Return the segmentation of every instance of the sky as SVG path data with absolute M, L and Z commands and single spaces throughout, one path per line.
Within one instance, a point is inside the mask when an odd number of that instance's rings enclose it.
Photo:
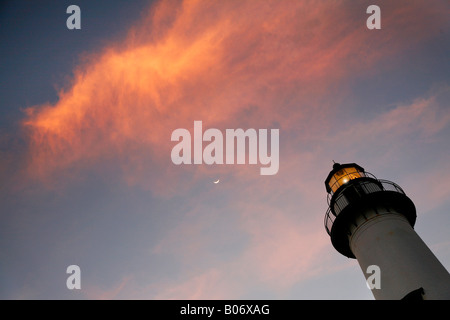
M 388 179 L 400 185 L 416 205 L 418 217 L 415 229 L 446 268 L 450 270 L 450 185 L 450 19 L 450 3 L 444 0 L 358 1 L 345 0 L 329 1 L 240 1 L 86 1 L 1 1 L 0 10 L 0 299 L 373 299 L 357 261 L 340 255 L 332 246 L 323 224 L 328 201 L 324 183 L 334 161 L 342 163 L 355 162 L 380 179 Z M 181 127 L 194 134 L 194 121 L 202 121 L 203 129 L 279 129 L 279 171 L 273 175 L 260 175 L 261 164 L 173 164 L 171 132 Z M 381 8 L 381 29 L 368 30 L 366 7 L 374 4 Z M 81 8 L 81 29 L 67 29 L 67 6 L 74 4 Z M 66 268 L 77 264 L 81 271 L 81 289 L 68 290 Z

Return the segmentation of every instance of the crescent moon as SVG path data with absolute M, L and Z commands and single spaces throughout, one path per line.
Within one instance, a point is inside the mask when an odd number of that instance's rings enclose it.
M 218 179 L 218 180 L 213 182 L 214 184 L 218 184 L 220 181 L 220 179 Z

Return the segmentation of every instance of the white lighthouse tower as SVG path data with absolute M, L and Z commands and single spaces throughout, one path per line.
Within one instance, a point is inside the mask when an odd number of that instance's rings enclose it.
M 369 267 L 374 266 L 380 273 L 380 285 L 371 289 L 375 299 L 450 299 L 450 274 L 413 229 L 416 219 L 416 210 L 413 203 L 398 185 L 390 181 L 378 179 L 355 163 L 343 164 L 335 163 L 325 182 L 328 198 L 329 207 L 325 216 L 325 226 L 335 250 L 350 258 L 356 258 L 365 276 L 371 276 L 367 272 Z

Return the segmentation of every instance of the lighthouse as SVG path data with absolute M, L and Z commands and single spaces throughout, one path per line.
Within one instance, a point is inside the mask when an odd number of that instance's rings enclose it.
M 415 231 L 414 227 L 416 220 L 416 209 L 414 204 L 401 187 L 391 181 L 378 179 L 358 165 L 354 163 L 343 164 L 335 163 L 325 182 L 328 204 L 324 222 L 326 230 L 331 239 L 332 244 L 337 251 L 346 257 L 357 259 L 366 279 L 370 276 L 369 270 L 379 270 L 379 284 L 371 289 L 375 299 L 380 300 L 386 299 L 393 300 L 408 299 L 427 300 L 450 299 L 450 274 Z

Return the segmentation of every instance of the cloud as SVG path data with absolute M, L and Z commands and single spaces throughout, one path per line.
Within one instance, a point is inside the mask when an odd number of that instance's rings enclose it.
M 401 144 L 418 138 L 423 140 L 430 139 L 446 128 L 450 122 L 450 116 L 446 109 L 445 100 L 450 92 L 450 88 L 447 84 L 433 89 L 423 97 L 417 97 L 411 102 L 406 103 L 402 102 L 396 104 L 389 110 L 379 114 L 373 118 L 367 121 L 356 121 L 352 118 L 338 124 L 344 129 L 339 130 L 335 136 L 329 135 L 330 139 L 330 145 L 335 145 L 346 150 L 360 150 L 365 146 L 378 150 L 380 146 L 388 144 L 392 147 L 396 147 Z
M 206 125 L 213 127 L 249 127 L 277 125 L 287 129 L 308 125 L 306 131 L 321 124 L 311 125 L 311 121 L 324 121 L 321 115 L 330 111 L 330 102 L 340 97 L 339 88 L 334 84 L 349 76 L 369 70 L 383 56 L 401 48 L 401 37 L 413 35 L 418 39 L 426 35 L 426 30 L 402 18 L 398 23 L 406 28 L 391 32 L 392 39 L 384 40 L 375 37 L 357 23 L 365 15 L 355 10 L 350 2 L 268 1 L 263 5 L 254 1 L 205 4 L 201 1 L 159 2 L 130 33 L 125 41 L 100 50 L 89 57 L 76 69 L 72 83 L 58 93 L 59 99 L 55 104 L 45 104 L 26 109 L 26 116 L 23 123 L 29 137 L 29 171 L 31 175 L 52 181 L 62 172 L 76 172 L 96 164 L 117 161 L 126 181 L 131 184 L 149 184 L 156 193 L 164 185 L 165 175 L 173 173 L 169 157 L 171 145 L 170 134 L 176 128 L 191 128 L 194 120 L 203 120 Z M 392 6 L 392 12 L 386 13 L 386 20 L 394 24 L 393 17 L 407 9 L 400 6 Z M 411 9 L 432 12 L 440 5 L 418 5 Z
M 233 288 L 233 283 L 227 282 L 227 277 L 224 277 L 223 270 L 218 270 L 213 268 L 206 271 L 205 272 L 187 279 L 179 283 L 167 283 L 162 286 L 163 290 L 155 295 L 153 299 L 187 299 L 191 300 L 206 299 L 226 299 L 234 296 L 237 288 Z
M 124 290 L 132 282 L 133 278 L 132 276 L 125 276 L 122 280 L 111 288 L 107 289 L 96 286 L 89 283 L 87 285 L 83 285 L 81 293 L 84 297 L 84 299 L 107 300 L 120 299 L 120 295 Z

